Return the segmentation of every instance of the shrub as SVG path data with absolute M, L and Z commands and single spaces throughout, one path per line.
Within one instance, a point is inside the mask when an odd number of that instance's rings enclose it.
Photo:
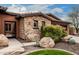
M 64 28 L 58 25 L 52 25 L 50 26 L 46 26 L 41 28 L 42 37 L 52 37 L 50 38 L 54 39 L 55 42 L 59 42 L 60 41 L 62 37 L 66 36 L 67 34 L 64 30 Z

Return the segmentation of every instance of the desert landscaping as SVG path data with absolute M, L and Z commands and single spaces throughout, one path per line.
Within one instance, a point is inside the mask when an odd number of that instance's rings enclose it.
M 38 37 L 38 40 L 33 41 L 29 42 L 25 42 L 25 40 L 22 41 L 21 39 L 9 38 L 8 39 L 5 35 L 1 34 L 0 35 L 0 54 L 9 55 L 26 55 L 26 54 L 31 52 L 32 51 L 33 51 L 41 49 L 62 49 L 63 52 L 63 50 L 67 51 L 71 51 L 68 53 L 79 54 L 79 40 L 78 42 L 79 37 L 78 36 L 68 35 L 64 37 L 60 40 L 55 40 L 58 42 L 55 42 L 52 38 L 47 36 L 48 37 L 44 37 L 40 39 L 42 40 L 39 40 L 38 35 L 35 35 L 35 37 L 30 35 L 29 37 L 31 37 L 30 40 L 37 39 Z
M 75 19 L 72 19 L 72 23 L 67 21 L 64 21 L 59 18 L 51 13 L 35 12 L 30 12 L 28 13 L 24 12 L 20 13 L 20 12 L 18 13 L 7 11 L 8 8 L 6 7 L 0 6 L 0 55 L 79 55 L 79 33 L 78 22 L 77 22 L 78 20 L 76 16 L 73 15 L 75 14 L 70 13 L 69 16 L 70 17 Z M 76 11 L 74 12 L 77 16 L 78 15 Z M 76 22 L 73 22 L 74 21 Z

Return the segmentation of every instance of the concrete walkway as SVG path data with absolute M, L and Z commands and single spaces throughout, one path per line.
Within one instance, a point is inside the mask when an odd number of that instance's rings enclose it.
M 36 42 L 30 42 L 28 43 L 23 43 L 22 42 L 23 46 L 27 46 L 36 45 Z
M 35 42 L 27 43 L 21 43 L 16 39 L 8 39 L 10 40 L 9 45 L 8 47 L 1 49 L 0 50 L 0 55 L 12 53 L 17 52 L 24 52 L 24 48 L 21 47 L 24 46 L 35 45 L 36 43 Z
M 14 39 L 8 39 L 10 40 L 9 45 L 9 47 L 18 46 L 22 46 L 22 42 L 21 44 L 17 39 L 13 38 Z

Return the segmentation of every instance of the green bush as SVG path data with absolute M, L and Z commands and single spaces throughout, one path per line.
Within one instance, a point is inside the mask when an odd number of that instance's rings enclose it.
M 42 37 L 52 37 L 50 38 L 54 39 L 55 42 L 59 42 L 60 41 L 62 37 L 66 36 L 67 34 L 64 30 L 64 28 L 58 25 L 52 25 L 50 26 L 46 26 L 41 28 Z

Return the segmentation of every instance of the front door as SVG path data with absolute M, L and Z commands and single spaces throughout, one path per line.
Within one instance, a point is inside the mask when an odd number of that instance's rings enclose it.
M 4 24 L 4 30 L 6 37 L 16 37 L 16 22 L 12 22 L 6 21 Z

